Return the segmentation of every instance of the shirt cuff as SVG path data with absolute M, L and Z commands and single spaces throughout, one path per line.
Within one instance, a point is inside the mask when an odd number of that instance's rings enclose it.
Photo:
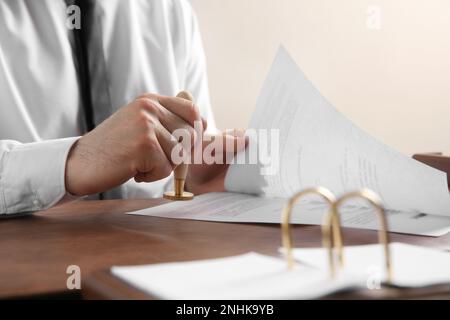
M 0 212 L 8 214 L 23 212 L 36 211 L 46 209 L 54 205 L 66 195 L 65 184 L 65 171 L 67 156 L 72 146 L 80 137 L 69 138 L 15 145 L 8 151 L 4 155 L 3 159 L 2 172 L 0 172 Z M 3 209 L 1 204 L 3 201 Z

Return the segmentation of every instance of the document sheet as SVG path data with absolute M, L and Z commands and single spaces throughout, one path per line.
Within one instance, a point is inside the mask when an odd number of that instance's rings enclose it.
M 225 186 L 228 193 L 216 193 L 199 196 L 188 202 L 170 204 L 131 213 L 136 214 L 187 219 L 237 222 L 280 223 L 283 206 L 287 198 L 296 192 L 309 187 L 323 186 L 329 189 L 338 196 L 344 193 L 362 188 L 369 188 L 377 193 L 386 207 L 390 231 L 431 236 L 440 236 L 450 231 L 450 197 L 445 173 L 430 167 L 389 148 L 361 130 L 333 107 L 306 78 L 284 48 L 280 48 L 264 84 L 249 126 L 254 129 L 275 131 L 274 137 L 265 131 L 267 139 L 256 138 L 251 136 L 247 150 L 238 154 L 230 166 L 225 179 Z M 362 203 L 348 203 L 342 213 L 343 226 L 378 230 L 378 222 L 373 211 Z M 321 224 L 327 207 L 322 203 L 313 200 L 310 204 L 301 203 L 293 216 L 293 223 L 312 224 Z M 250 164 L 251 152 L 256 145 L 257 151 L 266 150 L 268 157 L 259 157 L 257 162 Z M 269 140 L 278 137 L 276 145 Z
M 419 287 L 446 283 L 450 283 L 450 253 L 428 248 L 399 243 L 391 243 L 390 245 L 393 276 L 392 283 L 398 286 L 409 287 Z M 384 282 L 386 279 L 385 257 L 382 245 L 375 245 L 348 246 L 344 248 L 344 253 L 345 265 L 343 269 L 344 274 L 351 275 L 359 278 L 364 279 L 374 285 L 378 282 Z M 328 257 L 325 249 L 319 248 L 299 248 L 294 250 L 294 258 L 302 263 L 322 269 L 324 272 L 328 270 Z
M 337 281 L 330 281 L 328 274 L 316 268 L 300 265 L 291 270 L 288 269 L 286 261 L 282 259 L 253 253 L 224 258 L 188 262 L 157 264 L 152 265 L 121 267 L 113 267 L 111 270 L 113 274 L 135 287 L 155 297 L 162 299 L 189 299 L 198 300 L 211 299 L 215 300 L 228 299 L 310 299 L 322 296 L 352 286 L 353 280 L 344 278 Z
M 345 267 L 338 270 L 335 278 L 331 278 L 325 249 L 294 249 L 294 257 L 297 262 L 293 268 L 289 269 L 286 261 L 282 256 L 274 257 L 253 253 L 249 253 L 237 256 L 216 259 L 137 266 L 112 267 L 111 271 L 114 275 L 133 286 L 157 298 L 166 299 L 309 299 L 316 298 L 345 289 L 361 288 L 378 289 L 386 279 L 383 251 L 381 245 L 345 246 Z M 400 286 L 413 287 L 450 283 L 450 253 L 392 242 L 390 246 L 392 256 L 393 284 Z
M 279 157 L 273 157 L 268 163 L 248 164 L 232 164 L 227 173 L 226 180 L 226 189 L 230 191 L 257 194 L 268 196 L 287 197 L 304 188 L 322 186 L 327 188 L 337 195 L 364 187 L 374 190 L 381 198 L 385 206 L 391 209 L 407 212 L 411 212 L 450 216 L 450 197 L 445 173 L 430 167 L 387 147 L 360 129 L 333 107 L 307 79 L 288 54 L 284 48 L 280 48 L 259 96 L 249 127 L 259 129 L 279 129 Z M 279 158 L 279 169 L 275 174 L 262 174 L 261 171 L 273 165 Z M 246 156 L 244 152 L 236 157 L 236 162 L 242 162 Z M 258 139 L 259 144 L 265 143 L 263 139 Z
M 193 220 L 227 222 L 252 223 L 280 223 L 282 211 L 287 199 L 279 198 L 270 198 L 238 193 L 224 192 L 222 193 L 210 193 L 198 196 L 190 201 L 171 202 L 163 205 L 130 212 L 128 214 Z M 386 210 L 389 231 L 401 233 L 434 236 L 444 235 L 450 231 L 450 217 Z M 341 211 L 341 223 L 343 227 L 379 230 L 378 218 L 372 208 L 361 206 L 344 206 Z M 310 201 L 306 199 L 293 208 L 291 223 L 300 224 L 321 225 L 328 210 L 327 205 L 318 199 Z

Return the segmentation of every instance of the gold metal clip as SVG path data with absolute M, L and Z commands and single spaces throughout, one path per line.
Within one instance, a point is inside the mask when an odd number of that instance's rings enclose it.
M 337 258 L 341 267 L 345 266 L 344 265 L 343 244 L 340 217 L 340 206 L 349 199 L 360 198 L 365 200 L 375 208 L 380 221 L 379 242 L 383 245 L 385 257 L 385 264 L 387 275 L 387 281 L 389 284 L 392 280 L 392 270 L 391 257 L 389 247 L 389 241 L 388 225 L 384 208 L 379 198 L 373 191 L 366 189 L 348 193 L 336 200 L 335 196 L 327 189 L 322 187 L 306 189 L 295 194 L 289 199 L 283 211 L 282 218 L 282 242 L 289 268 L 293 268 L 294 262 L 292 251 L 292 236 L 290 228 L 290 223 L 293 207 L 300 199 L 307 195 L 315 194 L 321 196 L 330 206 L 322 225 L 322 239 L 323 247 L 327 249 L 329 263 L 330 275 L 333 279 L 336 275 L 335 260 L 335 253 L 337 250 Z
M 333 242 L 337 244 L 338 250 L 342 250 L 342 237 L 337 222 L 332 224 L 332 221 L 338 217 L 333 213 L 332 206 L 335 201 L 335 197 L 328 189 L 321 187 L 316 188 L 310 188 L 299 192 L 292 196 L 287 203 L 283 211 L 282 220 L 282 242 L 285 252 L 289 269 L 293 267 L 294 263 L 292 252 L 292 235 L 290 229 L 290 224 L 293 206 L 303 197 L 309 195 L 318 195 L 328 203 L 329 207 L 329 214 L 325 215 L 326 223 L 323 224 L 322 231 L 322 240 L 324 247 L 328 249 L 330 269 L 334 273 Z M 330 237 L 333 233 L 333 239 Z
M 332 228 L 331 224 L 335 224 L 335 228 L 341 229 L 340 216 L 340 206 L 345 202 L 351 199 L 359 198 L 365 200 L 375 208 L 380 222 L 380 229 L 378 232 L 379 242 L 383 247 L 385 259 L 385 265 L 387 276 L 387 283 L 391 283 L 393 275 L 390 249 L 389 247 L 390 239 L 388 231 L 388 224 L 384 208 L 378 196 L 372 191 L 368 189 L 361 189 L 361 190 L 348 193 L 343 195 L 332 204 L 332 209 L 326 223 L 327 224 L 326 228 Z M 341 267 L 343 264 L 343 255 L 342 257 L 343 248 L 338 247 L 338 251 L 341 262 Z M 336 244 L 342 246 L 341 242 Z M 329 264 L 334 268 L 334 265 Z M 336 271 L 332 270 L 333 274 Z

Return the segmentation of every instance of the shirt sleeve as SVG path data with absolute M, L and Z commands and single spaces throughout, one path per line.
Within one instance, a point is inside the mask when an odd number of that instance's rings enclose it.
M 23 212 L 36 211 L 46 209 L 58 203 L 66 194 L 65 185 L 65 169 L 67 156 L 73 144 L 79 137 L 69 138 L 22 144 L 18 142 L 9 140 L 0 140 L 0 214 L 11 214 Z

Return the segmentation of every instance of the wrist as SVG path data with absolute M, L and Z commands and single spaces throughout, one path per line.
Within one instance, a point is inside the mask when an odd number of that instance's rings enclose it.
M 66 160 L 65 175 L 65 186 L 66 192 L 74 196 L 82 196 L 84 195 L 78 187 L 77 176 L 75 173 L 77 170 L 76 150 L 80 141 L 78 139 L 72 146 L 69 152 Z
M 95 177 L 94 173 L 90 169 L 93 160 L 92 152 L 89 152 L 89 148 L 84 145 L 82 137 L 75 142 L 70 150 L 66 161 L 65 176 L 65 184 L 66 192 L 74 196 L 78 197 L 96 193 L 101 191 L 96 190 L 96 185 L 98 188 L 98 182 Z

